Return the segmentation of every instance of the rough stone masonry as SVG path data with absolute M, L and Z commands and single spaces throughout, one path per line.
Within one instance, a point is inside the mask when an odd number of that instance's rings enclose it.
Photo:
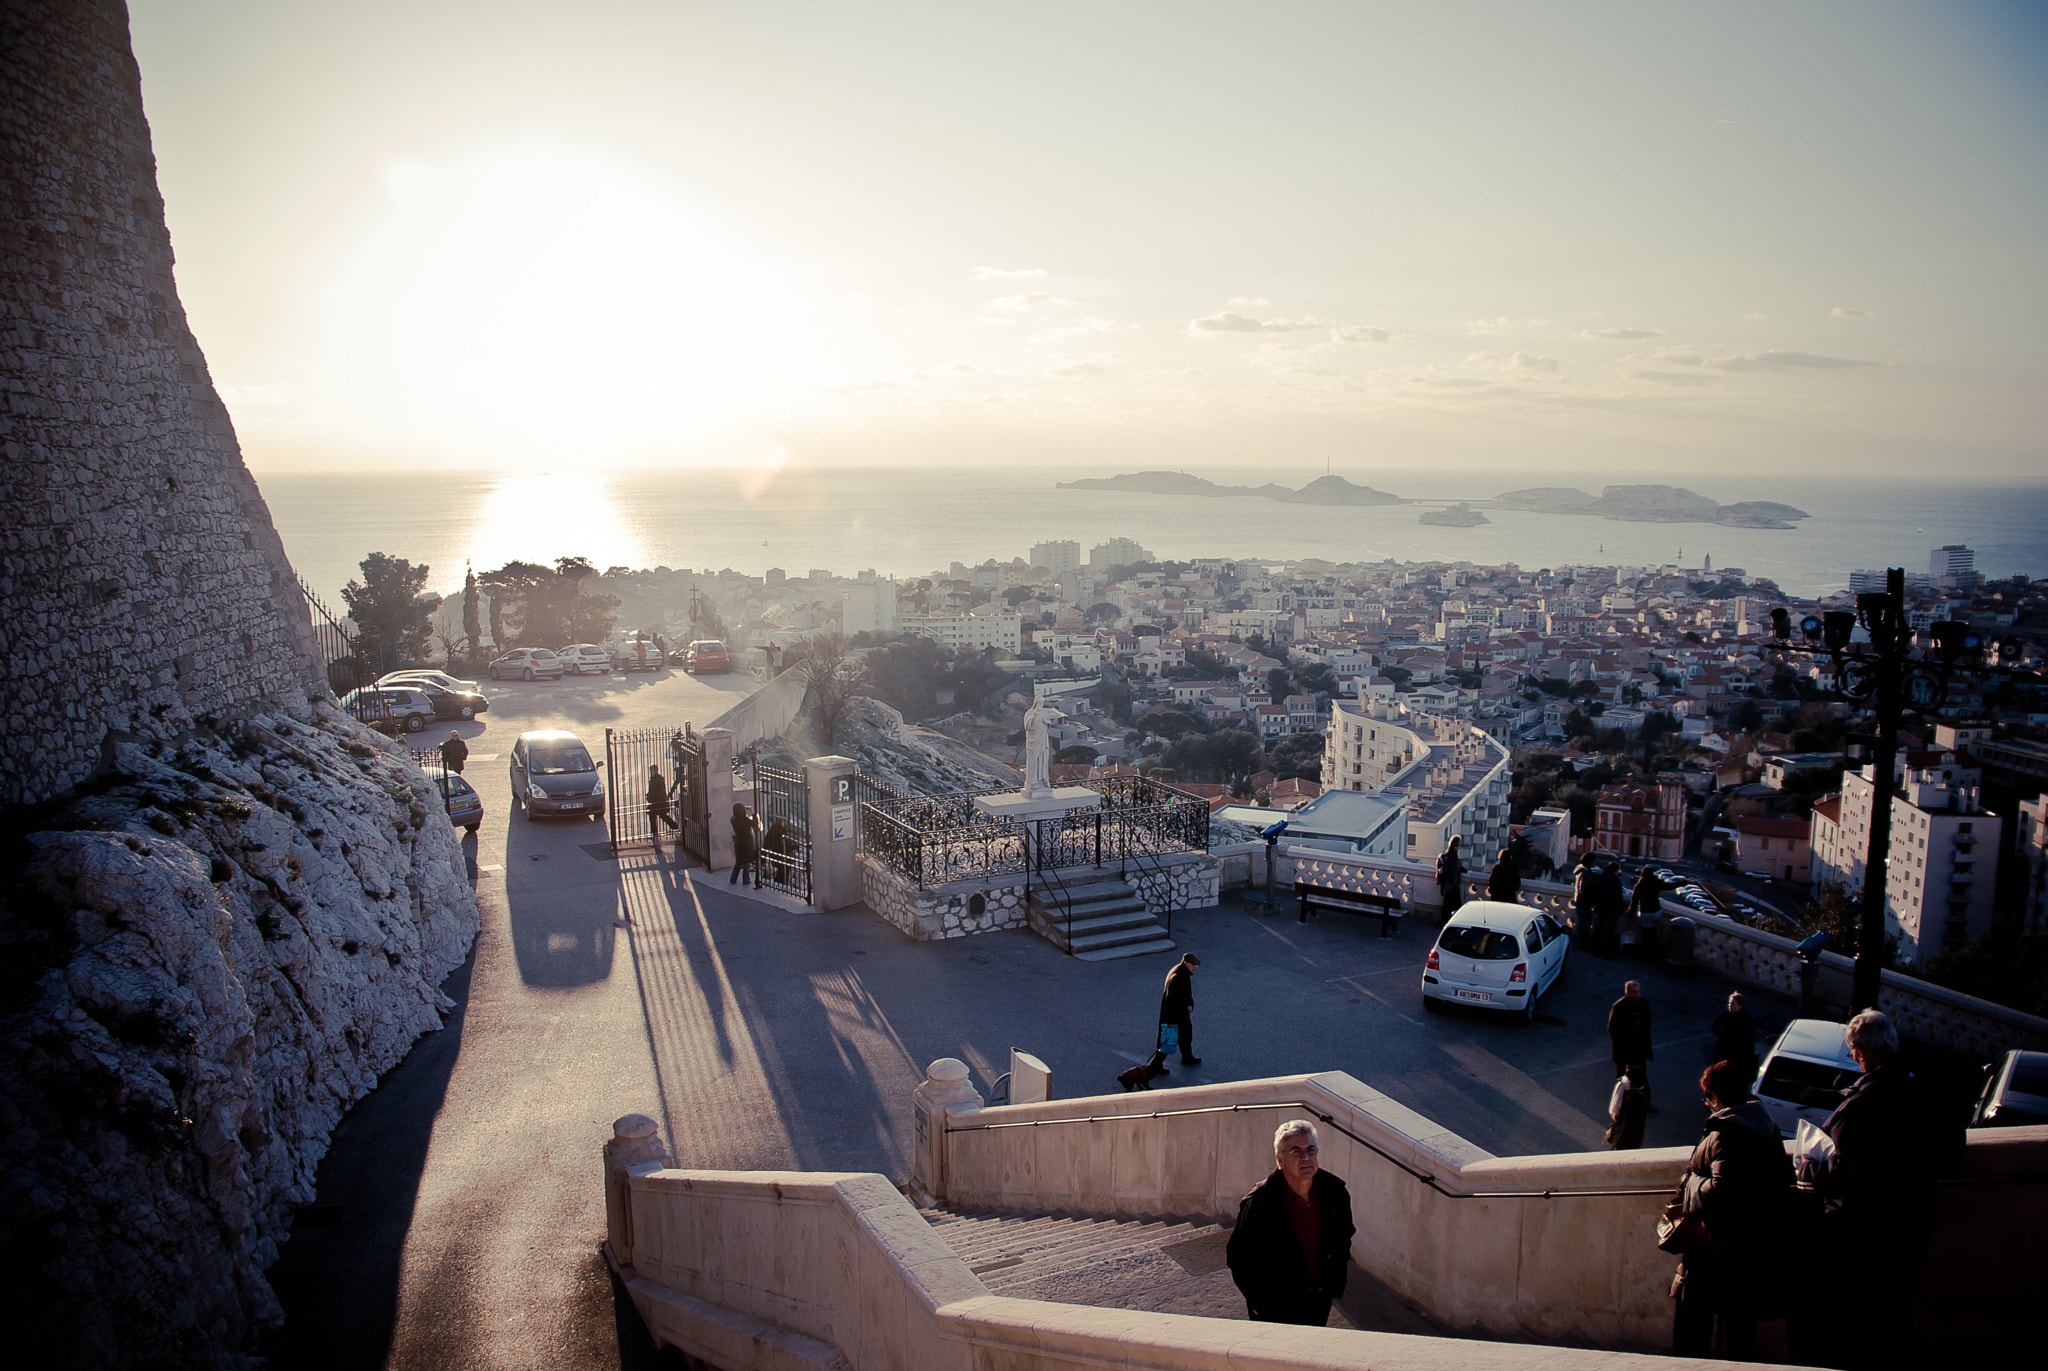
M 0 0 L 0 720 L 0 1109 L 0 1318 L 14 1360 L 33 1366 L 237 1366 L 279 1309 L 264 1277 L 338 1120 L 448 1007 L 437 985 L 465 956 L 479 922 L 465 862 L 435 793 L 404 750 L 340 713 L 325 690 L 303 598 L 181 308 L 124 6 L 104 0 Z

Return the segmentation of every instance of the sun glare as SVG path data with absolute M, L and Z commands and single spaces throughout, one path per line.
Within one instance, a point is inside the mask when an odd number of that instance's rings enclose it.
M 560 557 L 588 557 L 601 571 L 611 565 L 652 566 L 647 547 L 613 497 L 608 480 L 600 475 L 542 473 L 504 477 L 480 503 L 464 555 L 478 570 L 493 569 L 515 559 L 549 565 Z
M 745 424 L 789 373 L 803 337 L 789 273 L 763 261 L 651 169 L 614 154 L 554 140 L 395 160 L 384 169 L 381 201 L 320 299 L 321 381 L 348 420 L 386 439 L 521 463 L 613 462 L 658 454 L 687 459 L 691 447 L 724 428 Z

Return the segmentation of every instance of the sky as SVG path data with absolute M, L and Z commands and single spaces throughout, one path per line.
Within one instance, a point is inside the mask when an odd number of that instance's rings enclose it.
M 131 21 L 184 303 L 253 468 L 558 470 L 858 464 L 1373 473 L 1402 467 L 1555 468 L 1677 483 L 1700 469 L 2047 479 L 2048 8 L 2033 3 L 1269 4 L 1102 0 L 1086 3 L 349 3 L 131 0 Z

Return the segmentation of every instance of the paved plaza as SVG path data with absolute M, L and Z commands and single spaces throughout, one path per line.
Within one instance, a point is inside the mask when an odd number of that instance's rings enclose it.
M 488 685 L 493 711 L 462 731 L 489 817 L 470 848 L 484 920 L 473 958 L 447 985 L 458 1006 L 342 1125 L 321 1174 L 320 1193 L 273 1272 L 289 1321 L 271 1349 L 279 1366 L 598 1367 L 650 1362 L 629 1306 L 618 1308 L 596 1246 L 604 1228 L 598 1153 L 617 1115 L 644 1111 L 660 1119 L 680 1166 L 909 1172 L 909 1092 L 933 1057 L 961 1056 L 985 1092 L 1016 1045 L 1047 1061 L 1057 1097 L 1103 1093 L 1149 1049 L 1167 956 L 1084 964 L 1025 931 L 929 945 L 912 943 L 859 908 L 826 915 L 728 886 L 727 878 L 643 849 L 613 861 L 601 822 L 524 820 L 510 810 L 504 753 L 525 728 L 568 727 L 602 756 L 603 728 L 709 723 L 752 685 L 743 675 L 698 680 L 673 674 Z M 1417 986 L 1429 928 L 1380 940 L 1376 923 L 1328 913 L 1303 926 L 1290 911 L 1269 917 L 1228 897 L 1221 907 L 1174 916 L 1173 937 L 1200 957 L 1194 1024 L 1202 1064 L 1159 1084 L 1197 1084 L 1320 1070 L 1346 1070 L 1498 1155 L 1599 1149 L 1612 1077 L 1603 1022 L 1627 975 L 1642 979 L 1657 1015 L 1649 1146 L 1693 1142 L 1703 1115 L 1694 1085 L 1725 984 L 1578 953 L 1532 1027 L 1465 1011 L 1424 1016 Z M 1759 1017 L 1781 1021 L 1791 1006 L 1751 997 Z

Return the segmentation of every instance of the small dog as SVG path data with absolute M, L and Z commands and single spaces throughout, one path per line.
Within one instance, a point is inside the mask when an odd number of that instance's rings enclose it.
M 1164 1051 L 1156 1051 L 1145 1064 L 1130 1068 L 1118 1075 L 1117 1081 L 1126 1092 L 1142 1089 L 1151 1090 L 1151 1080 L 1170 1074 L 1164 1063 L 1165 1055 Z

